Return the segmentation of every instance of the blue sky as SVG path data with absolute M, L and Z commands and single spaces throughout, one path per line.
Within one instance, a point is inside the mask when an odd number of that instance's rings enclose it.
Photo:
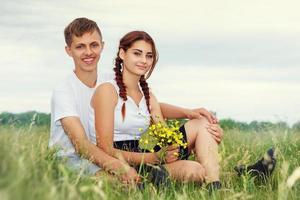
M 64 51 L 63 28 L 75 18 L 84 16 L 95 20 L 101 28 L 105 42 L 105 47 L 99 67 L 100 73 L 105 74 L 111 72 L 113 58 L 116 53 L 118 41 L 126 32 L 134 30 L 144 30 L 151 34 L 156 42 L 160 57 L 159 62 L 149 82 L 158 99 L 162 101 L 186 107 L 205 107 L 210 110 L 216 111 L 220 118 L 230 117 L 240 121 L 263 120 L 277 121 L 282 120 L 292 123 L 300 120 L 300 17 L 298 10 L 300 2 L 295 0 L 280 1 L 276 0 L 254 0 L 250 1 L 230 0 L 225 1 L 219 0 L 206 1 L 202 0 L 173 1 L 169 0 L 161 1 L 125 0 L 53 1 L 41 1 L 35 0 L 27 1 L 16 0 L 3 2 L 1 7 L 0 30 L 0 67 L 1 71 L 0 100 L 0 112 L 4 111 L 19 112 L 30 110 L 36 110 L 46 112 L 50 112 L 50 99 L 52 90 L 59 81 L 64 79 L 72 70 L 73 66 L 72 61 Z

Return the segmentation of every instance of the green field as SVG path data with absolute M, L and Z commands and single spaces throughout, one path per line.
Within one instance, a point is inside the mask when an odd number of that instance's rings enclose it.
M 49 130 L 48 126 L 33 127 L 27 126 L 17 127 L 1 126 L 0 132 L 0 200 L 10 199 L 14 200 L 21 199 L 63 199 L 152 199 L 235 199 L 295 199 L 300 198 L 300 180 L 297 181 L 292 188 L 288 188 L 286 184 L 286 180 L 295 169 L 300 166 L 300 132 L 289 129 L 276 129 L 272 128 L 257 132 L 249 131 L 243 131 L 236 129 L 226 129 L 224 140 L 219 148 L 221 165 L 221 178 L 223 186 L 222 190 L 210 196 L 205 189 L 193 184 L 184 184 L 174 183 L 171 187 L 164 190 L 158 191 L 150 185 L 146 185 L 146 189 L 142 192 L 131 186 L 126 186 L 114 181 L 108 180 L 104 177 L 92 177 L 80 175 L 69 170 L 54 157 L 54 152 L 47 148 L 49 134 Z M 238 177 L 233 170 L 234 165 L 238 163 L 248 164 L 254 161 L 258 158 L 271 146 L 275 146 L 277 150 L 278 163 L 273 175 L 266 184 L 257 184 L 254 180 L 249 177 Z

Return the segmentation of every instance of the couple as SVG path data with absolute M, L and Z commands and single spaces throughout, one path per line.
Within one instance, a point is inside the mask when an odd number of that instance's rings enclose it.
M 186 149 L 170 146 L 164 154 L 164 165 L 158 165 L 157 175 L 162 173 L 174 180 L 186 182 L 195 182 L 206 183 L 209 188 L 216 189 L 222 188 L 219 177 L 218 146 L 222 139 L 223 133 L 215 116 L 203 108 L 195 109 L 186 109 L 158 102 L 154 95 L 149 89 L 146 79 L 150 76 L 158 59 L 154 41 L 148 34 L 142 31 L 132 31 L 121 38 L 114 66 L 115 76 L 114 80 L 100 80 L 97 76 L 97 65 L 104 46 L 100 29 L 95 22 L 86 18 L 76 18 L 65 29 L 66 52 L 74 61 L 75 69 L 67 79 L 59 84 L 53 93 L 51 105 L 51 132 L 49 146 L 59 148 L 57 155 L 66 159 L 69 166 L 75 169 L 81 169 L 90 174 L 96 174 L 103 170 L 116 176 L 124 182 L 140 182 L 140 177 L 135 167 L 145 163 L 156 165 L 160 162 L 159 156 L 161 149 L 153 153 L 145 152 L 138 148 L 138 140 L 141 134 L 140 128 L 147 130 L 150 123 L 164 122 L 164 118 L 186 118 L 191 119 L 180 128 L 188 145 Z M 249 171 L 258 164 L 263 163 L 259 161 L 253 165 L 243 168 L 239 171 Z M 186 160 L 191 152 L 195 153 L 196 161 Z

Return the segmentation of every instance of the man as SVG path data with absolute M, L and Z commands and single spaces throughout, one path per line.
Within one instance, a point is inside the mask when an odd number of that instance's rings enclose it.
M 59 84 L 53 93 L 51 104 L 51 131 L 49 145 L 51 147 L 58 147 L 60 151 L 56 152 L 58 156 L 66 159 L 69 166 L 75 169 L 81 169 L 90 174 L 95 174 L 101 169 L 116 175 L 124 181 L 128 182 L 135 181 L 139 179 L 138 173 L 125 162 L 114 158 L 108 155 L 91 142 L 89 133 L 88 118 L 90 110 L 90 103 L 95 87 L 101 81 L 97 76 L 97 65 L 100 58 L 104 45 L 101 32 L 99 28 L 95 22 L 86 18 L 78 18 L 74 20 L 65 28 L 64 33 L 66 45 L 65 49 L 67 53 L 74 60 L 75 69 L 67 79 Z M 185 109 L 166 104 L 160 104 L 164 117 L 169 118 L 187 118 L 191 119 L 196 118 L 206 117 L 210 124 L 208 130 L 219 144 L 222 139 L 223 132 L 217 123 L 216 117 L 203 108 L 191 110 L 192 109 Z
M 124 181 L 131 181 L 138 178 L 136 171 L 125 163 L 109 156 L 97 147 L 96 144 L 91 143 L 89 139 L 88 120 L 89 104 L 98 80 L 97 75 L 97 66 L 104 44 L 100 30 L 95 22 L 85 18 L 80 18 L 75 20 L 66 27 L 64 33 L 67 46 L 65 48 L 68 55 L 73 59 L 75 66 L 74 72 L 63 82 L 60 83 L 53 93 L 51 105 L 51 130 L 49 147 L 59 147 L 58 156 L 63 158 L 67 158 L 67 164 L 74 169 L 83 169 L 86 173 L 95 174 L 102 168 L 111 173 L 116 174 Z

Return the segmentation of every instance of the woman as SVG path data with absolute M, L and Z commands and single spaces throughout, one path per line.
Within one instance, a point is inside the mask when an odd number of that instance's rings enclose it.
M 120 41 L 119 49 L 115 62 L 115 80 L 102 84 L 98 86 L 92 99 L 91 105 L 94 109 L 95 119 L 95 125 L 97 145 L 107 153 L 112 156 L 119 158 L 124 159 L 132 165 L 137 166 L 143 163 L 156 164 L 160 162 L 158 152 L 153 153 L 145 152 L 138 148 L 138 141 L 141 135 L 140 129 L 147 130 L 151 120 L 155 123 L 164 121 L 158 102 L 154 95 L 150 92 L 146 79 L 150 77 L 158 59 L 154 41 L 146 32 L 140 31 L 134 31 L 125 35 Z M 191 120 L 181 127 L 180 130 L 188 144 L 188 148 L 184 149 L 170 146 L 165 154 L 165 163 L 163 167 L 168 173 L 171 178 L 178 181 L 184 181 L 203 182 L 208 183 L 210 187 L 217 188 L 221 187 L 219 179 L 218 145 L 206 128 L 208 124 L 207 119 L 203 119 Z M 195 152 L 196 156 L 196 161 L 186 160 L 191 151 Z M 178 160 L 178 150 L 182 160 Z

